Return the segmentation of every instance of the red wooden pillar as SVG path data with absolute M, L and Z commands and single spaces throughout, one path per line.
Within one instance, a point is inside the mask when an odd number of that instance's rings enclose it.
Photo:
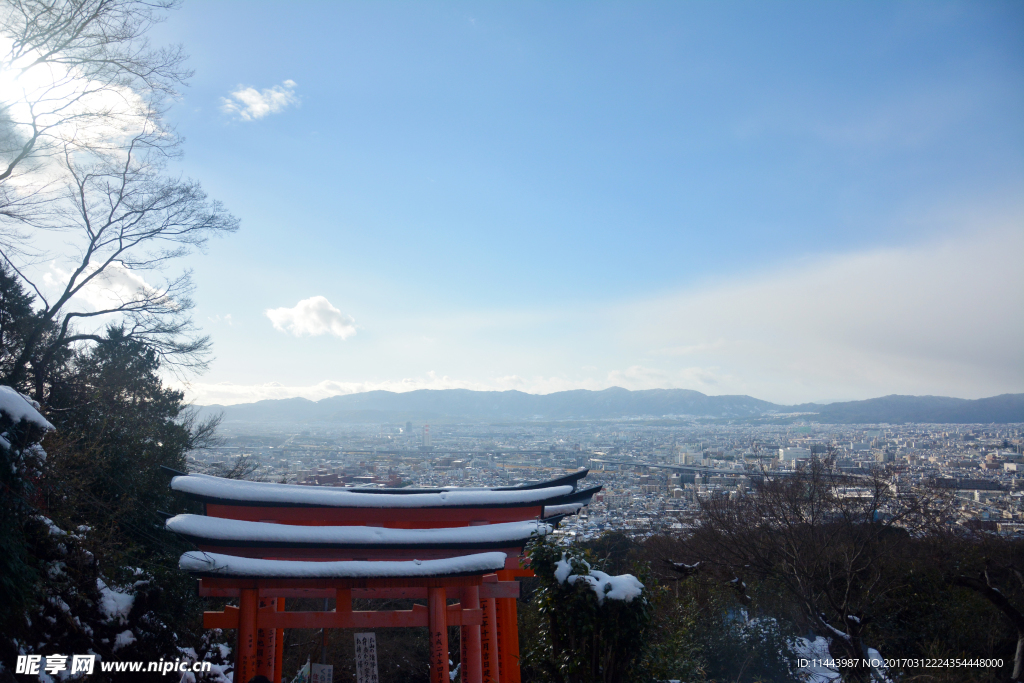
M 461 665 L 462 679 L 465 683 L 482 683 L 481 638 L 481 628 L 478 624 L 461 627 L 461 636 L 463 656 Z M 463 609 L 475 610 L 480 608 L 479 586 L 468 586 L 464 588 L 461 601 Z
M 498 637 L 495 599 L 491 598 L 481 600 L 483 615 L 483 623 L 481 629 L 481 639 L 482 683 L 500 683 L 500 678 L 498 658 L 499 641 Z
M 239 617 L 237 633 L 237 641 L 234 680 L 247 681 L 256 674 L 256 623 L 258 604 L 258 590 L 245 588 L 240 591 Z
M 430 642 L 430 683 L 450 683 L 449 672 L 449 665 L 446 588 L 442 587 L 429 587 L 428 592 L 428 622 Z
M 272 679 L 276 669 L 275 657 L 277 649 L 276 644 L 277 629 L 257 628 L 256 662 L 256 673 Z M 276 611 L 277 598 L 261 598 L 259 602 L 260 611 Z
M 270 678 L 273 683 L 282 683 L 283 666 L 284 629 L 282 629 L 276 634 L 275 645 L 275 657 L 274 661 L 275 665 L 273 674 Z M 285 598 L 276 598 L 276 610 L 280 612 L 285 611 Z
M 517 609 L 517 601 L 513 598 L 498 598 L 496 607 L 499 642 L 499 657 L 500 677 L 502 683 L 521 683 Z M 515 580 L 515 572 L 508 570 L 501 570 L 496 573 L 501 581 Z

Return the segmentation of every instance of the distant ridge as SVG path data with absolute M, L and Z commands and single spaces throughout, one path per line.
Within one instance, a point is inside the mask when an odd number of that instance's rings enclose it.
M 270 400 L 227 406 L 212 405 L 200 408 L 203 414 L 224 413 L 225 422 L 332 422 L 347 423 L 478 421 L 587 420 L 648 417 L 685 416 L 725 419 L 789 419 L 783 414 L 804 413 L 799 419 L 821 423 L 852 424 L 917 422 L 924 423 L 1024 423 L 1024 394 L 1009 394 L 974 400 L 928 396 L 889 396 L 861 401 L 785 406 L 742 395 L 711 396 L 687 389 L 658 389 L 634 391 L 614 387 L 600 391 L 577 390 L 538 395 L 516 391 L 420 390 L 402 393 L 375 391 L 331 397 L 316 402 L 301 398 Z

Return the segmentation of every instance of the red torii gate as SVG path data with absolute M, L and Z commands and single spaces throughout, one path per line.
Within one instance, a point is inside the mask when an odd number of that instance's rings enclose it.
M 283 641 L 277 630 L 287 628 L 370 628 L 427 626 L 430 634 L 431 682 L 449 683 L 447 626 L 460 626 L 467 683 L 520 683 L 516 597 L 519 593 L 518 577 L 532 576 L 532 571 L 519 568 L 519 555 L 530 536 L 550 528 L 537 520 L 557 524 L 563 515 L 583 507 L 601 487 L 576 491 L 576 483 L 586 475 L 586 470 L 529 488 L 415 490 L 335 489 L 235 481 L 195 475 L 174 477 L 172 488 L 204 502 L 206 516 L 182 515 L 168 520 L 168 528 L 191 538 L 201 550 L 182 556 L 181 567 L 200 576 L 200 595 L 239 598 L 239 606 L 204 614 L 204 628 L 237 628 L 235 680 L 244 683 L 258 673 L 280 683 Z M 413 610 L 353 612 L 353 598 L 426 598 L 427 606 L 414 605 Z M 284 603 L 288 597 L 335 598 L 335 611 L 285 612 Z M 458 596 L 459 603 L 447 606 L 447 598 Z

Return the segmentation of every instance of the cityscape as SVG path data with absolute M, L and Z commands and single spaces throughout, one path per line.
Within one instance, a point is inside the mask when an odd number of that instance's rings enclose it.
M 783 425 L 722 425 L 680 420 L 633 419 L 616 421 L 486 424 L 480 423 L 351 425 L 226 422 L 220 426 L 224 445 L 194 452 L 188 457 L 191 471 L 223 476 L 242 460 L 247 463 L 245 478 L 271 482 L 334 487 L 484 487 L 529 485 L 587 468 L 586 484 L 603 486 L 590 505 L 562 522 L 556 534 L 585 541 L 609 530 L 637 534 L 681 532 L 699 522 L 701 500 L 716 497 L 736 498 L 749 492 L 753 479 L 786 475 L 815 458 L 828 459 L 839 472 L 863 476 L 879 470 L 895 473 L 901 487 L 939 487 L 956 493 L 959 523 L 1003 533 L 1024 531 L 1024 424 L 979 425 L 904 424 L 852 425 L 791 424 Z

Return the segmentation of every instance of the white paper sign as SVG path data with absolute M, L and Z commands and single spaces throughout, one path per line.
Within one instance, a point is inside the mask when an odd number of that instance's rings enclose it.
M 310 663 L 307 659 L 307 663 L 301 666 L 292 682 L 293 683 L 309 683 L 310 677 Z
M 367 633 L 354 633 L 355 643 L 355 654 L 356 676 L 357 683 L 379 683 L 378 674 L 376 640 L 374 631 Z
M 311 674 L 310 683 L 333 683 L 333 665 L 314 664 L 311 665 Z

